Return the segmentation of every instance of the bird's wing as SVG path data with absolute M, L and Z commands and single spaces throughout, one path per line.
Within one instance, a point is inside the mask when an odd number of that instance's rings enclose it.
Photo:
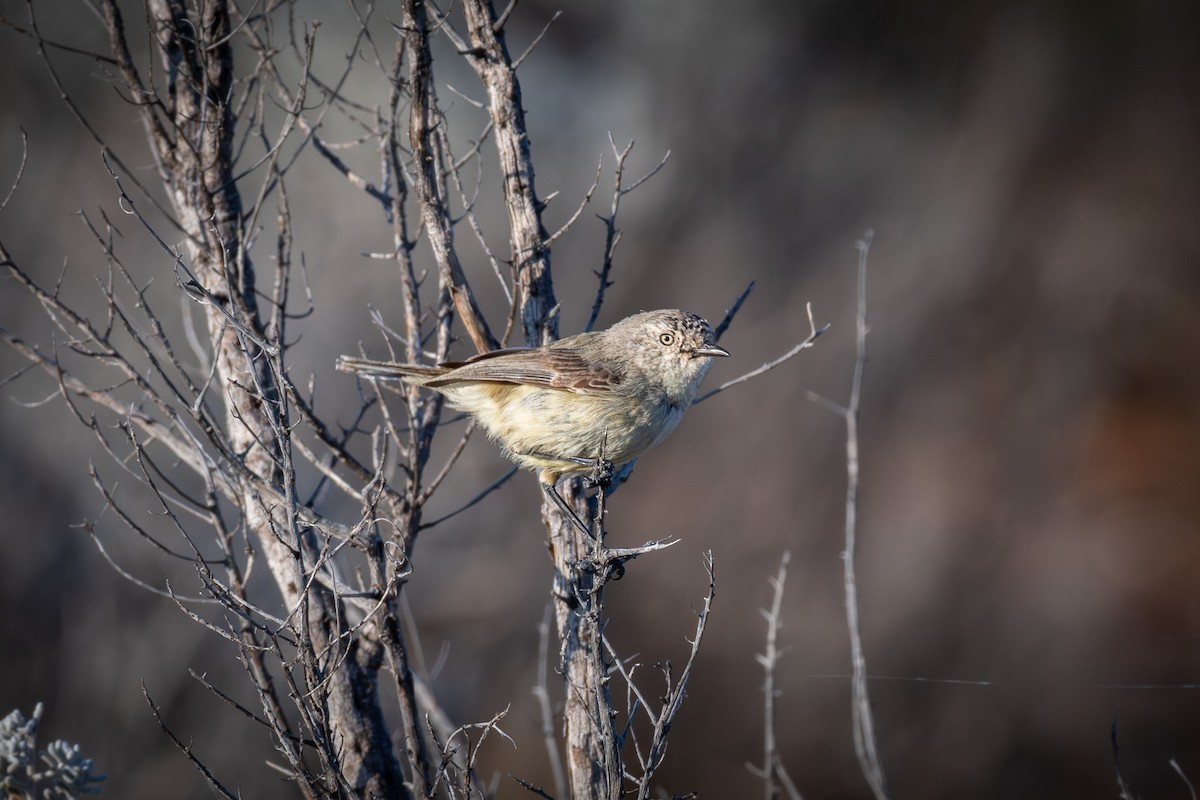
M 480 381 L 540 386 L 580 393 L 601 393 L 611 391 L 621 382 L 621 376 L 612 370 L 597 364 L 584 357 L 579 349 L 559 343 L 552 347 L 528 348 L 513 348 L 494 351 L 476 356 L 465 362 L 443 364 L 451 370 L 426 384 L 431 387 L 443 386 L 459 381 Z
M 510 347 L 490 351 L 472 356 L 465 360 L 461 361 L 449 361 L 439 362 L 439 366 L 451 370 L 457 369 L 470 364 L 474 364 L 483 361 L 500 357 L 504 357 L 512 355 L 532 352 L 542 348 L 518 347 Z

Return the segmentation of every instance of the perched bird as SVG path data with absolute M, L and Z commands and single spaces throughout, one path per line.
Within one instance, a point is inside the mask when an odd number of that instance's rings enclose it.
M 508 458 L 523 468 L 537 471 L 540 484 L 558 505 L 569 511 L 553 487 L 563 476 L 596 470 L 605 460 L 618 468 L 662 441 L 677 426 L 715 357 L 730 354 L 717 344 L 708 321 L 680 310 L 659 310 L 629 316 L 603 331 L 576 334 L 538 348 L 509 348 L 481 354 L 463 362 L 427 366 L 378 361 L 341 356 L 337 369 L 379 379 L 398 379 L 442 393 L 451 407 L 470 413 Z

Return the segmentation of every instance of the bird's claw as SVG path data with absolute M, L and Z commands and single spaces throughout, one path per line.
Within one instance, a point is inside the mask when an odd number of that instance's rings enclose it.
M 592 488 L 598 487 L 605 488 L 611 485 L 615 472 L 615 464 L 610 460 L 602 458 L 598 458 L 593 460 L 591 465 L 592 469 L 591 473 L 584 478 L 585 487 Z

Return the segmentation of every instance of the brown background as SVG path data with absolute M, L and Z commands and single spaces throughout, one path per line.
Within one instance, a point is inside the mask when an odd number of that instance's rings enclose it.
M 752 278 L 756 289 L 723 342 L 735 355 L 712 370 L 709 387 L 772 358 L 806 335 L 805 302 L 832 328 L 812 352 L 696 408 L 613 499 L 609 527 L 617 544 L 676 534 L 681 544 L 637 563 L 610 592 L 611 638 L 644 662 L 683 657 L 705 583 L 700 554 L 715 552 L 719 590 L 709 632 L 659 785 L 708 797 L 755 797 L 763 789 L 744 764 L 761 759 L 761 617 L 782 552 L 791 551 L 781 644 L 780 744 L 784 763 L 806 798 L 865 797 L 851 741 L 841 569 L 844 456 L 841 421 L 805 398 L 809 390 L 844 401 L 852 364 L 856 240 L 871 227 L 870 333 L 862 426 L 861 607 L 877 729 L 891 788 L 898 798 L 1116 796 L 1110 729 L 1117 722 L 1125 778 L 1139 797 L 1187 797 L 1169 759 L 1200 783 L 1200 690 L 1174 686 L 1200 683 L 1200 99 L 1196 3 L 644 2 L 572 3 L 522 71 L 541 195 L 558 190 L 547 224 L 561 225 L 590 183 L 610 131 L 619 143 L 637 139 L 630 173 L 648 170 L 670 149 L 668 167 L 623 205 L 623 238 L 602 325 L 641 309 L 678 306 L 717 318 Z M 98 535 L 124 567 L 146 581 L 192 587 L 188 570 L 158 557 L 123 532 L 86 477 L 88 460 L 119 479 L 58 401 L 27 409 L 54 389 L 36 379 L 5 387 L 0 410 L 0 712 L 47 702 L 46 736 L 78 741 L 109 775 L 109 797 L 209 797 L 202 780 L 158 730 L 140 695 L 143 680 L 172 726 L 243 797 L 288 796 L 289 790 L 262 762 L 274 756 L 262 732 L 214 701 L 185 673 L 189 667 L 239 692 L 231 650 L 176 609 L 119 578 L 76 524 L 99 516 Z M 511 703 L 505 726 L 518 746 L 495 740 L 485 754 L 506 798 L 526 796 L 505 772 L 549 784 L 531 689 L 550 578 L 533 479 L 524 474 L 486 502 L 424 536 L 409 597 L 443 702 L 458 720 L 484 719 Z M 120 246 L 170 315 L 178 307 L 168 263 L 117 204 L 98 151 L 59 101 L 27 38 L 0 30 L 0 170 L 5 186 L 18 169 L 21 127 L 31 136 L 22 187 L 0 219 L 0 236 L 24 267 L 51 283 L 65 266 L 64 292 L 95 311 L 103 261 L 74 212 L 105 210 L 123 230 Z M 389 231 L 376 208 L 313 158 L 291 190 L 317 311 L 295 326 L 294 375 L 315 375 L 322 409 L 348 423 L 354 383 L 331 369 L 337 353 L 378 348 L 365 307 L 397 317 L 390 266 L 361 254 L 388 249 Z M 73 95 L 130 165 L 151 175 L 135 116 L 91 60 L 51 53 Z M 588 318 L 604 231 L 588 212 L 553 255 L 564 334 Z M 430 513 L 453 509 L 507 468 L 489 444 L 479 439 Z M 81 4 L 37 2 L 45 35 L 81 48 L 104 48 L 97 20 Z M 339 70 L 353 27 L 342 6 L 301 3 L 301 16 L 319 15 L 318 70 Z M 0 325 L 46 347 L 54 341 L 34 302 L 6 277 L 0 295 Z M 514 48 L 529 41 L 556 7 L 525 1 L 514 21 Z M 348 91 L 367 105 L 384 99 L 379 80 L 366 68 Z M 443 80 L 472 95 L 476 85 L 442 52 Z M 354 505 L 331 497 L 322 510 L 351 521 Z M 4 16 L 24 21 L 24 3 L 0 0 Z M 494 246 L 504 239 L 494 207 L 486 213 Z M 370 152 L 349 155 L 366 172 L 375 163 Z M 502 314 L 500 299 L 484 292 L 485 311 Z M 390 49 L 390 26 L 379 18 L 376 35 Z

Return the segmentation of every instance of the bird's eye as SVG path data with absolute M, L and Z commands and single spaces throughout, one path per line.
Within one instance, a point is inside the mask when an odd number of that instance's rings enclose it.
M 666 346 L 669 346 L 673 344 L 675 340 L 675 335 L 670 332 L 665 332 L 659 335 L 659 339 L 660 343 Z

